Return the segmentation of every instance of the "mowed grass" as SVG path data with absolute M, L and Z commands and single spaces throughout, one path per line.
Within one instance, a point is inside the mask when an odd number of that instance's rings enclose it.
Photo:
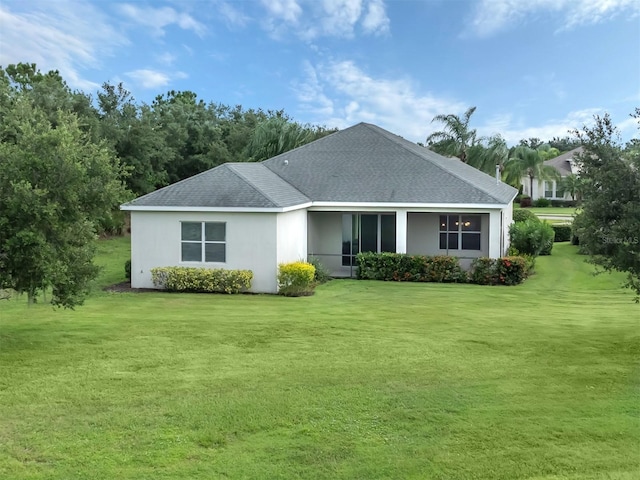
M 25 298 L 0 302 L 0 479 L 161 479 L 165 478 L 294 479 L 636 479 L 640 470 L 640 402 L 638 361 L 640 353 L 640 306 L 633 302 L 633 294 L 619 288 L 622 276 L 591 276 L 592 269 L 568 244 L 556 244 L 552 257 L 538 259 L 537 274 L 520 287 L 391 283 L 335 280 L 319 288 L 313 297 L 291 298 L 263 295 L 234 296 L 155 293 L 96 293 L 75 311 L 54 310 L 43 303 L 27 309 Z M 127 240 L 102 241 L 99 262 L 107 266 L 100 284 L 122 281 L 122 266 L 128 254 Z
M 568 207 L 527 207 L 526 209 L 537 215 L 544 215 L 563 216 L 572 217 L 576 215 L 580 210 L 580 208 Z M 514 204 L 514 209 L 519 209 L 521 208 L 518 204 Z

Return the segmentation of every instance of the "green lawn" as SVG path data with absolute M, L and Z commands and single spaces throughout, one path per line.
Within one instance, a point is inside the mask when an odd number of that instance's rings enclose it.
M 166 478 L 289 479 L 637 479 L 640 466 L 640 405 L 638 359 L 640 355 L 640 306 L 634 303 L 632 293 L 619 288 L 621 277 L 591 275 L 592 268 L 568 244 L 556 244 L 553 256 L 539 259 L 536 275 L 519 287 L 484 287 L 469 285 L 409 284 L 337 280 L 320 287 L 313 297 L 291 298 L 256 295 L 235 296 L 155 293 L 110 293 L 98 291 L 77 311 L 54 310 L 44 303 L 27 308 L 25 298 L 0 302 L 0 479 L 162 479 Z M 100 263 L 108 266 L 101 283 L 119 282 L 127 252 L 126 240 L 102 241 Z
M 528 207 L 525 209 L 532 212 L 537 215 L 547 215 L 562 216 L 573 217 L 577 212 L 580 208 L 566 207 Z M 519 205 L 515 204 L 513 208 L 520 209 Z

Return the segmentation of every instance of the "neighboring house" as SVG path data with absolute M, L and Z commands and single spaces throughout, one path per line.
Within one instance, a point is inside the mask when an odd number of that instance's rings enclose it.
M 260 163 L 227 163 L 123 204 L 120 208 L 131 212 L 131 234 L 132 288 L 153 287 L 150 270 L 155 267 L 176 265 L 233 269 L 251 269 L 254 275 L 252 292 L 277 292 L 277 270 L 280 263 L 316 257 L 336 276 L 354 275 L 355 253 L 365 251 L 458 256 L 465 267 L 475 258 L 482 256 L 498 257 L 505 254 L 508 244 L 508 228 L 512 221 L 512 201 L 517 193 L 515 189 L 456 159 L 446 158 L 374 125 L 361 123 Z
M 562 180 L 570 174 L 578 175 L 579 171 L 578 164 L 574 161 L 574 156 L 583 152 L 583 147 L 579 147 L 554 158 L 544 161 L 544 165 L 553 167 L 557 171 L 561 178 L 560 180 L 550 180 L 534 179 L 533 186 L 533 192 L 529 192 L 530 184 L 529 177 L 523 177 L 522 182 L 523 194 L 528 195 L 534 200 L 541 198 L 545 198 L 551 200 L 571 200 L 571 195 L 562 188 Z

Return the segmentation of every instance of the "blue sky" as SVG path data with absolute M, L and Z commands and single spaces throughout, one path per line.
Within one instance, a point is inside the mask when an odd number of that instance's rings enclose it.
M 462 113 L 470 106 L 478 106 L 471 123 L 483 135 L 500 133 L 512 144 L 531 136 L 547 139 L 589 122 L 593 115 L 609 112 L 627 140 L 638 131 L 629 115 L 640 102 L 640 0 L 244 0 L 155 1 L 59 0 L 1 0 L 0 5 L 0 66 L 22 61 L 35 63 L 43 70 L 58 69 L 71 86 L 94 94 L 103 82 L 122 82 L 138 101 L 151 102 L 155 96 L 170 90 L 192 90 L 207 102 L 284 111 L 300 122 L 343 128 L 362 121 L 374 123 L 414 141 L 422 141 L 439 125 L 430 123 L 435 114 Z

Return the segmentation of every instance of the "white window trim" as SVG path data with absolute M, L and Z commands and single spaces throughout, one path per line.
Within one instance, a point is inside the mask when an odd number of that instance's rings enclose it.
M 226 226 L 227 222 L 219 221 L 180 221 L 180 226 L 181 238 L 179 248 L 180 248 L 179 253 L 180 263 L 189 264 L 200 264 L 204 263 L 211 264 L 225 264 L 227 259 L 226 238 Z M 215 223 L 223 224 L 225 229 L 225 237 L 223 241 L 210 241 L 206 240 L 205 231 L 206 233 L 206 224 L 212 224 Z M 200 223 L 201 229 L 201 240 L 182 240 L 182 223 Z M 224 261 L 206 261 L 205 246 L 208 244 L 222 244 L 225 246 Z M 201 245 L 201 253 L 199 261 L 189 260 L 182 260 L 182 246 L 184 243 L 199 244 Z

